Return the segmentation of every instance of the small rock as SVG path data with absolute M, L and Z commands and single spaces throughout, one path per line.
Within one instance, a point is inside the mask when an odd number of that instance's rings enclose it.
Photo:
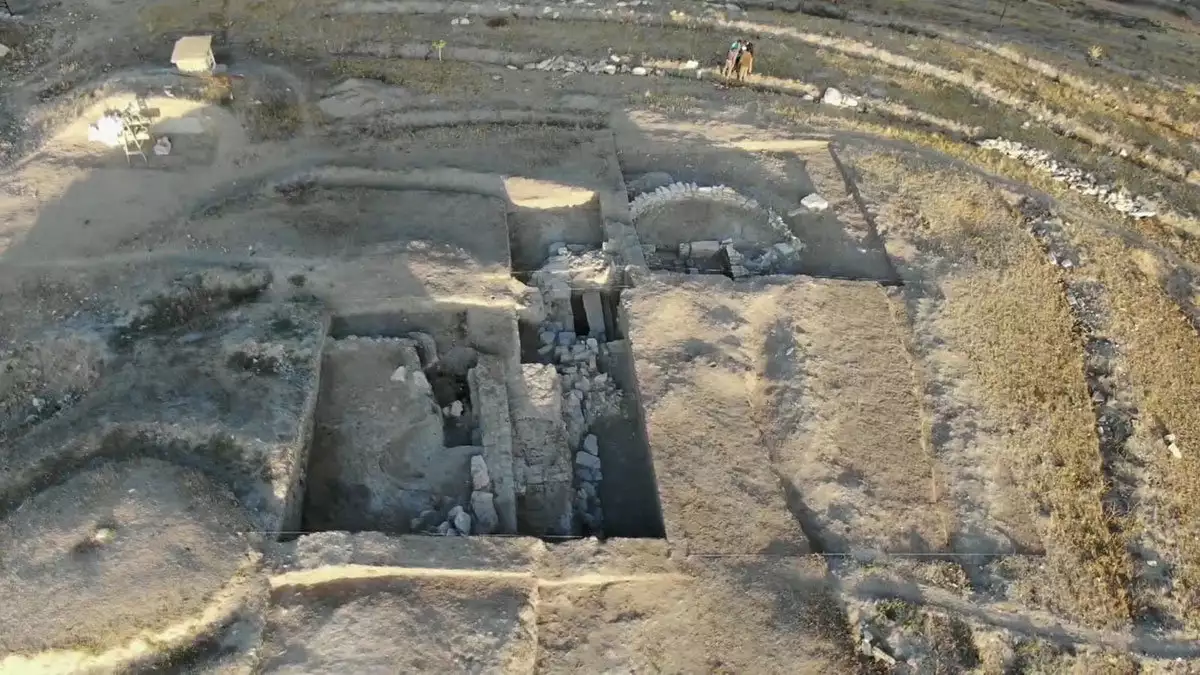
M 1167 448 L 1174 458 L 1178 459 L 1182 459 L 1182 453 L 1179 447 L 1176 443 L 1169 443 Z
M 693 70 L 699 68 L 699 62 L 695 60 L 690 60 L 685 63 L 683 68 L 686 70 Z
M 449 521 L 444 521 L 438 525 L 435 531 L 439 535 L 443 536 L 447 536 L 451 534 L 452 526 Z
M 498 526 L 498 515 L 494 506 L 494 497 L 490 492 L 474 491 L 471 497 L 471 509 L 475 518 L 475 534 L 493 534 Z
M 554 345 L 557 338 L 557 332 L 550 330 L 546 330 L 539 333 L 539 339 L 542 345 Z
M 422 394 L 432 394 L 432 387 L 427 378 L 424 372 L 417 371 L 413 373 L 412 383 L 416 391 Z
M 456 530 L 463 535 L 469 535 L 471 532 L 472 517 L 459 506 L 456 506 L 457 514 L 453 514 L 453 523 Z
M 631 73 L 637 76 L 642 76 L 647 75 L 648 72 L 646 68 L 640 66 L 632 68 Z
M 490 489 L 490 477 L 485 459 L 480 455 L 473 455 L 470 461 L 470 468 L 472 479 L 472 483 L 474 491 L 483 491 Z
M 395 382 L 402 382 L 407 380 L 407 370 L 405 366 L 400 366 L 392 373 L 390 377 L 390 381 Z
M 588 434 L 583 441 L 583 450 L 592 455 L 598 455 L 598 438 L 593 434 Z
M 622 59 L 619 55 L 615 54 L 610 54 L 610 55 L 609 59 L 614 63 L 620 63 Z
M 593 470 L 599 470 L 601 466 L 601 462 L 597 455 L 582 451 L 576 453 L 575 461 L 578 466 Z
M 438 526 L 439 515 L 437 511 L 431 510 L 424 510 L 418 516 L 410 521 L 410 530 L 413 532 L 424 532 L 429 530 Z
M 574 332 L 564 331 L 559 333 L 557 337 L 558 345 L 561 347 L 569 347 L 575 344 L 577 337 Z
M 3 58 L 11 52 L 10 48 L 0 43 L 0 58 Z
M 844 95 L 836 88 L 830 87 L 825 90 L 821 100 L 823 103 L 837 107 L 844 105 Z
M 446 407 L 447 416 L 451 418 L 458 418 L 463 414 L 464 408 L 464 403 L 460 400 L 455 400 L 451 405 Z
M 815 212 L 820 212 L 828 209 L 830 205 L 828 201 L 817 193 L 812 193 L 801 200 L 801 205 L 810 211 Z
M 165 136 L 159 138 L 153 147 L 153 153 L 157 156 L 165 156 L 170 154 L 172 148 L 172 144 L 169 138 Z

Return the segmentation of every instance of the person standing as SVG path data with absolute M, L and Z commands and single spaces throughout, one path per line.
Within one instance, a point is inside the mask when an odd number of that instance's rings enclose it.
M 721 72 L 723 77 L 730 77 L 733 73 L 742 50 L 743 46 L 743 41 L 738 39 L 731 44 L 726 56 L 724 65 Z

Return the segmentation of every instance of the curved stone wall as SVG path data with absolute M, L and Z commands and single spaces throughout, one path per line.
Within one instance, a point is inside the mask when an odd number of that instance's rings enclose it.
M 724 185 L 708 187 L 691 183 L 677 182 L 637 196 L 630 204 L 630 213 L 635 223 L 645 213 L 669 204 L 692 200 L 705 200 L 763 213 L 771 230 L 778 233 L 785 242 L 798 249 L 802 247 L 802 243 L 790 230 L 782 218 L 772 210 L 763 206 L 753 198 L 747 197 Z

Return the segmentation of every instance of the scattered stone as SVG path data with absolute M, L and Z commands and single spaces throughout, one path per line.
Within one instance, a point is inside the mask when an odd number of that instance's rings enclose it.
M 486 463 L 482 455 L 476 455 L 471 457 L 470 464 L 470 468 L 472 479 L 472 483 L 474 491 L 484 491 L 490 489 L 490 477 Z
M 157 156 L 165 156 L 170 154 L 172 148 L 172 144 L 170 140 L 166 135 L 158 139 L 153 147 L 153 153 Z
M 452 534 L 453 527 L 449 521 L 444 521 L 437 526 L 436 530 L 436 534 L 443 536 L 448 536 Z
M 437 529 L 440 518 L 439 512 L 428 509 L 423 511 L 416 517 L 410 520 L 410 531 L 415 532 L 424 532 Z
M 1070 188 L 1085 195 L 1095 197 L 1115 210 L 1134 219 L 1156 217 L 1158 210 L 1154 203 L 1143 196 L 1133 195 L 1122 189 L 1118 189 L 1111 185 L 1102 184 L 1094 175 L 1072 166 L 1061 163 L 1051 157 L 1048 152 L 1026 146 L 1022 143 L 1001 138 L 979 140 L 978 145 L 983 148 L 993 150 L 1023 162 L 1028 166 L 1049 174 L 1053 180 L 1064 183 Z
M 471 494 L 471 507 L 475 520 L 475 534 L 493 534 L 499 525 L 498 516 L 494 504 L 494 497 L 490 492 L 476 491 Z
M 421 332 L 410 332 L 407 337 L 417 343 L 421 367 L 428 368 L 436 364 L 439 360 L 436 343 L 435 339 L 427 333 Z
M 463 535 L 469 535 L 471 532 L 471 526 L 472 520 L 470 515 L 460 506 L 455 506 L 450 512 L 450 518 L 456 530 Z
M 557 338 L 558 347 L 569 347 L 575 344 L 577 337 L 575 333 L 570 331 L 565 331 L 558 333 Z
M 593 434 L 589 434 L 584 439 L 583 446 L 584 451 L 592 455 L 598 455 L 598 438 Z
M 828 201 L 820 195 L 816 193 L 812 193 L 802 199 L 800 203 L 805 208 L 812 212 L 821 212 L 827 210 L 830 205 Z
M 637 76 L 642 76 L 647 75 L 648 72 L 646 68 L 640 66 L 632 68 L 631 73 Z
M 11 50 L 6 46 L 0 43 L 0 59 L 4 58 L 5 56 L 9 54 Z
M 390 381 L 395 382 L 402 382 L 407 381 L 407 368 L 404 366 L 400 366 L 390 375 Z
M 588 452 L 580 451 L 576 455 L 575 461 L 578 466 L 594 470 L 598 470 L 601 468 L 601 464 L 600 460 L 596 454 L 592 454 Z
M 91 538 L 94 543 L 98 545 L 103 545 L 112 541 L 115 537 L 115 532 L 112 528 L 102 527 L 95 531 Z
M 699 62 L 695 60 L 689 60 L 684 64 L 683 69 L 686 70 L 693 70 L 699 68 Z
M 458 418 L 464 413 L 464 405 L 461 400 L 457 400 L 443 409 L 444 415 L 449 418 Z

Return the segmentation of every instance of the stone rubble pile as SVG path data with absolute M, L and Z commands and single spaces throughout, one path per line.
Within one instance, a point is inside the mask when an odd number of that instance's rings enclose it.
M 1057 181 L 1066 183 L 1071 189 L 1086 195 L 1095 197 L 1112 208 L 1123 214 L 1136 219 L 1155 217 L 1158 213 L 1156 205 L 1146 197 L 1131 194 L 1123 188 L 1119 189 L 1112 185 L 1101 183 L 1096 176 L 1081 169 L 1061 163 L 1051 157 L 1048 152 L 1027 146 L 1019 142 L 1000 138 L 978 140 L 978 145 L 983 148 L 1000 152 L 1009 157 L 1019 160 L 1028 166 L 1049 174 Z
M 542 267 L 531 275 L 532 284 L 541 292 L 545 318 L 538 324 L 539 355 L 554 367 L 560 378 L 563 420 L 566 428 L 567 445 L 575 459 L 575 475 L 580 487 L 575 499 L 576 512 L 591 533 L 598 534 L 602 527 L 603 517 L 596 487 L 601 478 L 596 438 L 588 434 L 588 429 L 603 418 L 620 414 L 622 392 L 609 374 L 599 371 L 608 358 L 607 330 L 600 294 L 613 287 L 618 281 L 617 268 L 610 254 L 555 242 L 549 248 L 550 257 Z M 585 314 L 588 336 L 576 334 L 577 318 L 571 304 L 572 296 L 582 293 Z
M 550 244 L 548 260 L 531 275 L 531 283 L 541 291 L 546 315 L 560 319 L 565 324 L 571 313 L 569 304 L 572 291 L 587 289 L 603 290 L 616 282 L 617 268 L 612 256 L 606 252 L 560 243 Z
M 619 74 L 629 74 L 637 76 L 645 76 L 650 75 L 661 76 L 665 74 L 661 69 L 649 68 L 643 65 L 633 65 L 631 57 L 612 54 L 605 60 L 587 62 L 582 59 L 572 59 L 559 55 L 534 63 L 528 63 L 523 66 L 523 70 L 533 70 L 557 72 L 600 74 L 614 75 Z
M 603 478 L 597 437 L 589 433 L 584 439 L 581 450 L 575 454 L 575 474 L 578 484 L 575 497 L 575 511 L 580 517 L 585 527 L 593 534 L 601 533 L 603 525 L 603 513 L 598 492 L 600 483 Z
M 489 471 L 482 455 L 473 455 L 470 460 L 470 468 L 472 491 L 469 501 L 469 509 L 457 504 L 453 505 L 442 522 L 438 523 L 438 512 L 431 510 L 424 511 L 410 523 L 411 530 L 415 532 L 425 531 L 442 536 L 452 536 L 487 535 L 495 533 L 499 527 L 499 518 L 494 502 L 494 496 Z

